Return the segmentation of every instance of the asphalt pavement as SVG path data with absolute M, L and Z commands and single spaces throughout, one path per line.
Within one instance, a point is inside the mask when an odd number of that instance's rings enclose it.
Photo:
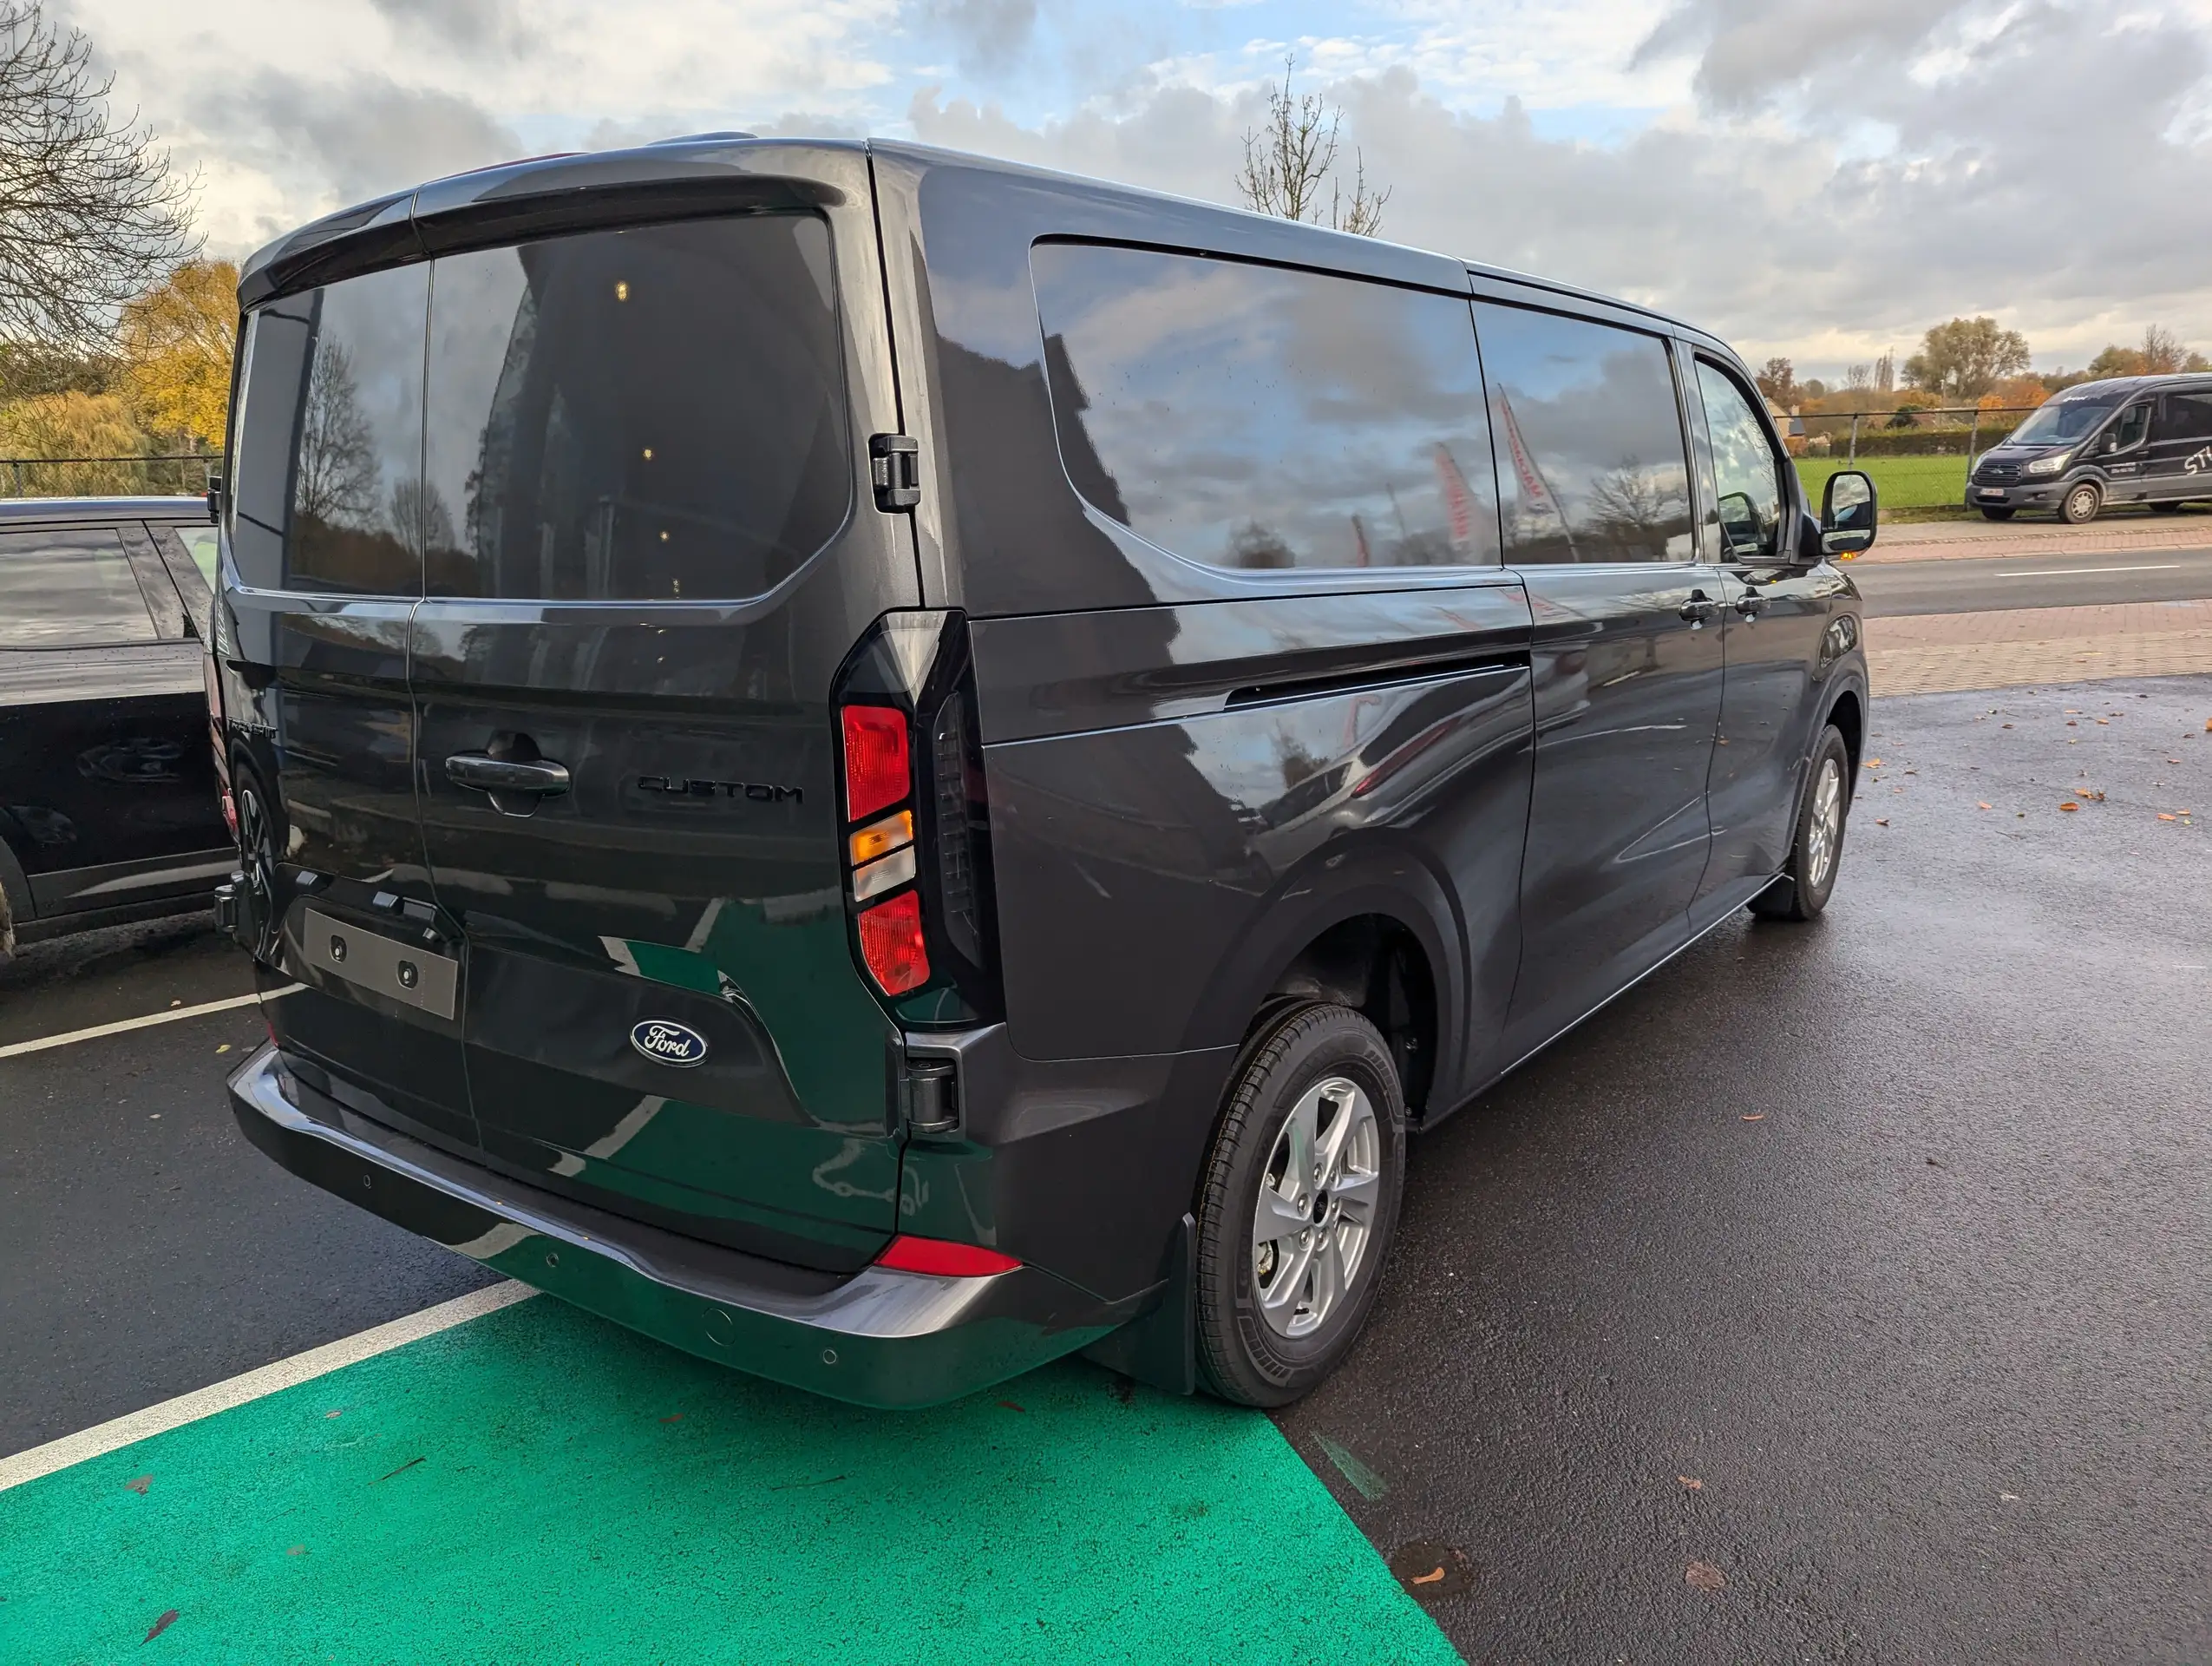
M 2212 545 L 2203 548 L 2126 549 L 2104 553 L 1937 559 L 1853 565 L 1851 575 L 1864 597 L 1868 618 L 2198 599 L 2212 596 Z
M 1371 1328 L 1338 1377 L 1276 1421 L 1293 1447 L 1469 1660 L 2202 1661 L 2211 1656 L 2212 1424 L 2212 1138 L 2202 1084 L 2212 1073 L 2212 678 L 1879 700 L 1835 902 L 1810 927 L 1731 922 L 1416 1145 L 1404 1223 Z M 417 1516 L 383 1489 L 394 1603 L 350 1608 L 348 1564 L 326 1562 L 322 1587 L 288 1586 L 324 1473 L 273 1465 L 291 1436 L 269 1421 L 200 1424 L 200 1460 L 154 1460 L 156 1499 L 189 1498 L 199 1534 L 268 1515 L 272 1564 L 265 1647 L 283 1651 L 300 1613 L 337 1641 L 389 1617 L 422 1565 L 409 1524 L 466 1523 L 438 1554 L 475 1566 L 481 1545 L 548 1535 L 572 1560 L 531 1572 L 531 1590 L 655 1591 L 715 1561 L 666 1558 L 700 1533 L 743 1473 L 714 1443 L 654 1459 L 619 1508 L 631 1540 L 562 1538 L 631 1463 L 577 1433 L 607 1411 L 550 1400 L 599 1375 L 643 1433 L 713 1429 L 740 1404 L 781 1420 L 782 1451 L 834 1482 L 906 1462 L 877 1494 L 774 1517 L 780 1544 L 861 1545 L 880 1572 L 907 1551 L 931 1479 L 913 1451 L 998 1454 L 998 1480 L 947 1487 L 926 1524 L 963 1562 L 953 1636 L 1011 1579 L 1052 1586 L 1053 1658 L 1110 1656 L 1127 1632 L 1097 1591 L 1172 1609 L 1191 1657 L 1388 1659 L 1412 1652 L 1365 1588 L 1334 1604 L 1345 1549 L 1235 1431 L 1266 1424 L 1137 1395 L 1135 1424 L 1110 1422 L 1127 1392 L 1076 1364 L 909 1421 L 812 1412 L 801 1395 L 740 1386 L 712 1402 L 717 1373 L 540 1299 L 312 1403 L 310 1428 L 366 1431 L 377 1383 L 418 1413 L 417 1453 L 437 1427 L 489 1444 L 450 1471 L 448 1508 Z M 0 1456 L 446 1299 L 485 1275 L 278 1171 L 233 1131 L 219 1083 L 262 1028 L 250 1007 L 0 1061 Z M 233 951 L 193 922 L 36 946 L 0 967 L 0 1045 L 228 997 L 246 985 Z M 160 1551 L 68 1502 L 68 1472 L 6 1496 L 101 1567 L 102 1600 Z M 789 1616 L 784 1648 L 875 1580 L 788 1586 L 771 1578 L 703 1596 Z M 1282 1609 L 1277 1652 L 1208 1633 L 1203 1616 L 1261 1627 L 1298 1587 L 1345 1629 Z M 182 1648 L 208 1610 L 147 1585 L 128 1604 Z M 147 1479 L 135 1463 L 100 1482 L 98 1510 L 141 1507 Z M 483 1598 L 472 1658 L 533 1621 Z M 507 1352 L 466 1396 L 435 1391 L 474 1349 Z M 213 1541 L 190 1577 L 237 1601 Z M 1171 1480 L 1129 1443 L 1184 1443 Z M 1048 1501 L 1096 1496 L 1097 1511 L 1073 1526 Z M 1186 1560 L 1131 1563 L 1132 1548 L 1179 1545 Z

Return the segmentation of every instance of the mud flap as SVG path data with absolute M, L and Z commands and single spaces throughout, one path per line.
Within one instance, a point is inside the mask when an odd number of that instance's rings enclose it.
M 1156 1302 L 1147 1312 L 1081 1351 L 1084 1358 L 1163 1391 L 1187 1396 L 1196 1390 L 1194 1308 L 1196 1227 L 1194 1217 L 1185 1212 L 1172 1236 Z

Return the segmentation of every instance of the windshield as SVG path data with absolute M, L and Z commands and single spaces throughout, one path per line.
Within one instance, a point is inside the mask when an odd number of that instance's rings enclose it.
M 2012 444 L 2051 445 L 2069 443 L 2084 438 L 2109 416 L 2112 404 L 2103 401 L 2078 400 L 2049 403 L 2032 412 L 2011 437 Z

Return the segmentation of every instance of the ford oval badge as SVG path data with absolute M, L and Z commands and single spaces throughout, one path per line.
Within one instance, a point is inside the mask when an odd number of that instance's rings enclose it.
M 705 1039 L 687 1026 L 669 1020 L 644 1020 L 634 1026 L 630 1033 L 631 1045 L 645 1058 L 668 1066 L 686 1067 L 704 1063 L 710 1051 Z

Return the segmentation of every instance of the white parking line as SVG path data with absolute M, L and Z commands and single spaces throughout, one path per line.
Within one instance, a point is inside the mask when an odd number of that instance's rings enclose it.
M 1991 575 L 1998 578 L 2060 576 L 2167 570 L 2178 570 L 2183 563 L 2167 563 L 2163 564 L 2104 566 L 2070 569 L 2032 569 L 2012 571 L 1999 571 Z
M 251 994 L 94 1026 L 31 1040 L 0 1046 L 0 1059 L 17 1056 L 94 1039 L 237 1008 L 293 993 L 304 987 L 297 984 L 264 994 Z
M 538 1294 L 533 1286 L 506 1281 L 88 1429 L 0 1459 L 0 1492 L 337 1370 L 520 1302 Z

